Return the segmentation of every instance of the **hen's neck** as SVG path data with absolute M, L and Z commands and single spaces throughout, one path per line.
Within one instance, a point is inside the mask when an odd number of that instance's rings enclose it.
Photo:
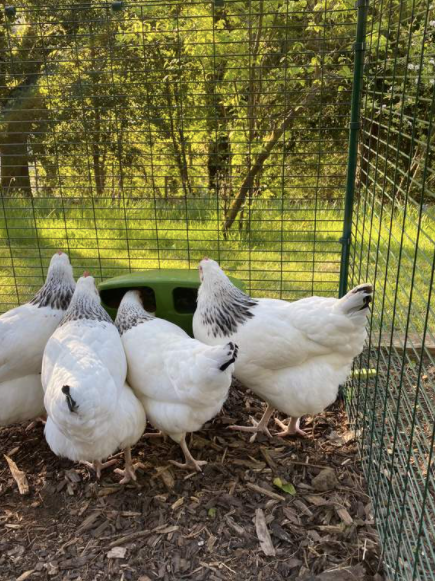
M 70 304 L 75 288 L 75 282 L 73 278 L 63 273 L 55 272 L 48 276 L 46 281 L 42 288 L 39 290 L 30 302 L 30 304 L 37 306 L 39 308 L 46 307 L 66 311 Z
M 101 305 L 97 296 L 92 296 L 88 293 L 81 292 L 75 294 L 68 309 L 65 314 L 60 324 L 60 326 L 64 325 L 69 322 L 79 320 L 97 321 L 102 322 L 112 323 L 112 320 L 108 314 Z
M 137 303 L 131 302 L 126 302 L 120 306 L 115 322 L 116 325 L 120 334 L 121 335 L 130 329 L 140 324 L 154 319 L 154 316 L 146 311 L 142 306 Z
M 221 280 L 211 281 L 201 285 L 198 296 L 198 311 L 202 325 L 207 328 L 207 332 L 208 336 L 228 338 L 235 334 L 241 325 L 254 316 L 253 311 L 258 302 L 236 287 L 228 280 L 228 279 L 224 281 Z

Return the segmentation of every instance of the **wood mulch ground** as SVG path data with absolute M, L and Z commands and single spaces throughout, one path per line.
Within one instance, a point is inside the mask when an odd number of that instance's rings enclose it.
M 249 434 L 227 430 L 229 423 L 247 422 L 250 415 L 260 416 L 262 403 L 235 387 L 221 415 L 192 438 L 191 449 L 195 456 L 209 461 L 202 474 L 189 474 L 167 463 L 169 459 L 182 460 L 181 452 L 175 443 L 158 439 L 143 440 L 135 447 L 133 457 L 145 466 L 138 470 L 138 485 L 119 486 L 120 477 L 107 468 L 99 483 L 87 468 L 54 457 L 45 442 L 42 424 L 26 432 L 25 426 L 14 426 L 0 431 L 0 580 L 59 580 L 92 581 L 96 580 L 143 581 L 166 580 L 339 581 L 381 581 L 380 552 L 369 499 L 366 495 L 354 437 L 349 430 L 343 406 L 338 403 L 312 421 L 307 419 L 304 426 L 310 437 L 269 440 L 261 435 L 254 443 L 249 443 Z M 4 454 L 8 455 L 25 474 L 29 485 L 29 493 L 21 496 Z

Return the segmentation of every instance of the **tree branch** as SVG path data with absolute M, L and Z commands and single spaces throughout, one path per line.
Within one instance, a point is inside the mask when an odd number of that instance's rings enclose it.
M 275 129 L 264 146 L 262 151 L 258 155 L 255 162 L 249 170 L 243 182 L 235 199 L 230 207 L 223 226 L 223 232 L 228 232 L 235 220 L 247 196 L 252 190 L 256 176 L 262 169 L 265 162 L 283 134 L 290 126 L 294 120 L 298 111 L 302 108 L 307 107 L 313 103 L 320 90 L 319 86 L 314 86 L 293 108 L 289 110 L 280 126 Z

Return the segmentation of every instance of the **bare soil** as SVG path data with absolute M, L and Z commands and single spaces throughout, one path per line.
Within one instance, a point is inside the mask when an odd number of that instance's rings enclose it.
M 249 421 L 249 416 L 260 417 L 263 403 L 235 386 L 222 414 L 192 438 L 191 449 L 196 458 L 209 461 L 201 474 L 187 473 L 168 463 L 170 459 L 182 461 L 180 448 L 170 440 L 142 439 L 133 451 L 133 458 L 144 465 L 138 471 L 138 484 L 119 486 L 120 476 L 106 468 L 99 483 L 88 468 L 54 457 L 45 441 L 41 423 L 26 432 L 26 426 L 14 426 L 0 430 L 0 581 L 48 580 L 57 581 L 115 580 L 124 581 L 184 580 L 321 581 L 382 581 L 380 553 L 370 500 L 366 494 L 354 436 L 348 429 L 347 417 L 340 402 L 312 420 L 308 417 L 302 424 L 309 438 L 268 439 L 261 435 L 251 444 L 248 434 L 229 430 L 227 425 Z M 21 496 L 3 454 L 7 454 L 27 476 L 30 492 Z M 331 470 L 316 478 L 326 467 Z M 119 468 L 124 464 L 120 454 Z

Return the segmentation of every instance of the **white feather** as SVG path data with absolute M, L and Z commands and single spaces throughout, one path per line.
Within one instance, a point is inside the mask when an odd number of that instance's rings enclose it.
M 350 371 L 353 359 L 362 351 L 366 335 L 365 325 L 368 308 L 364 307 L 364 299 L 369 293 L 352 291 L 342 299 L 311 297 L 291 303 L 282 300 L 260 299 L 253 301 L 249 309 L 250 314 L 237 323 L 237 303 L 243 304 L 243 295 L 234 289 L 230 281 L 213 260 L 201 261 L 202 282 L 193 323 L 194 337 L 208 344 L 215 345 L 231 340 L 239 345 L 239 356 L 235 365 L 235 376 L 272 406 L 292 417 L 297 418 L 305 414 L 316 414 L 336 400 L 339 385 L 345 381 Z M 236 314 L 232 330 L 225 334 L 208 322 L 219 316 L 220 311 L 225 317 L 232 308 Z
M 50 339 L 45 350 L 42 371 L 42 382 L 45 393 L 44 401 L 48 416 L 45 434 L 49 445 L 55 453 L 75 461 L 102 461 L 118 449 L 134 445 L 145 430 L 145 414 L 142 406 L 126 383 L 127 365 L 122 343 L 116 328 L 102 309 L 92 277 L 80 278 L 70 307 L 65 316 L 65 320 Z M 76 406 L 75 412 L 70 409 L 62 386 L 69 386 L 70 394 Z
M 58 325 L 64 314 L 75 286 L 71 268 L 67 255 L 57 253 L 52 258 L 47 276 L 46 283 L 31 302 L 13 309 L 0 317 L 0 426 L 30 420 L 44 413 L 43 394 L 40 377 L 43 353 L 48 340 Z
M 119 310 L 116 322 L 122 334 L 122 339 L 128 362 L 128 380 L 143 404 L 150 422 L 157 428 L 179 443 L 184 434 L 198 430 L 220 411 L 227 397 L 234 367 L 232 362 L 223 372 L 220 368 L 233 358 L 235 350 L 228 347 L 210 347 L 189 337 L 181 328 L 167 321 L 145 315 L 140 321 L 141 315 L 146 314 L 135 291 L 131 291 L 124 296 Z

